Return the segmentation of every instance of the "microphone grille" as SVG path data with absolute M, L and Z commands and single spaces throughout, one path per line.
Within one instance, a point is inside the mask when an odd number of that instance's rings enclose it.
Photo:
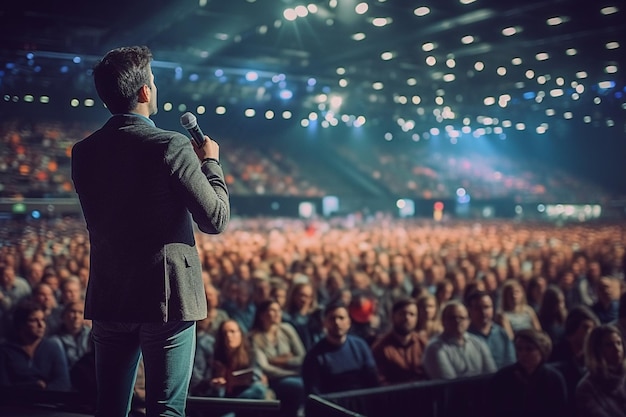
M 195 116 L 190 112 L 186 112 L 181 116 L 180 121 L 181 125 L 186 129 L 191 129 L 197 126 L 197 120 Z

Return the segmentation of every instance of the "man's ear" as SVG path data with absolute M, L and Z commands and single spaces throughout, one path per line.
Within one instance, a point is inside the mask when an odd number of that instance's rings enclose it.
M 151 93 L 151 88 L 146 84 L 144 84 L 140 89 L 138 93 L 138 102 L 143 103 L 149 102 L 150 101 Z

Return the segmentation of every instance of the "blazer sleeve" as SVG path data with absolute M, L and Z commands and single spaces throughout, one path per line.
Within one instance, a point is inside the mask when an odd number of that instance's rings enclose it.
M 200 163 L 189 140 L 182 135 L 176 135 L 169 143 L 165 158 L 170 170 L 170 174 L 175 188 L 187 207 L 200 230 L 209 234 L 217 234 L 224 231 L 230 218 L 230 209 L 229 196 L 221 165 L 215 161 L 209 160 Z

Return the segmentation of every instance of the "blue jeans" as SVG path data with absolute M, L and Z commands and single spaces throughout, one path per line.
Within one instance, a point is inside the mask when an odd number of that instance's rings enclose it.
M 138 324 L 105 322 L 94 320 L 92 332 L 95 347 L 96 363 L 96 376 L 98 392 L 95 417 L 126 417 L 129 412 L 139 358 L 142 353 L 145 367 L 146 411 L 148 417 L 164 416 L 173 417 L 184 417 L 188 388 L 191 376 L 194 358 L 196 339 L 195 322 L 149 323 Z

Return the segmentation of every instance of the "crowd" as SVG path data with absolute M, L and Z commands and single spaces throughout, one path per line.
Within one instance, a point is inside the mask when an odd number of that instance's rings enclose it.
M 203 266 L 208 318 L 198 323 L 196 352 L 190 395 L 280 400 L 285 417 L 300 414 L 307 394 L 318 394 L 425 380 L 447 380 L 478 375 L 491 375 L 493 415 L 626 416 L 626 365 L 623 346 L 626 327 L 626 288 L 624 284 L 626 228 L 623 224 L 575 224 L 563 226 L 502 221 L 474 222 L 443 222 L 396 219 L 382 215 L 307 221 L 281 218 L 233 219 L 224 235 L 196 234 L 197 247 Z M 90 324 L 83 316 L 83 295 L 89 276 L 89 241 L 82 221 L 75 218 L 3 223 L 0 235 L 0 385 L 56 390 L 93 390 Z M 136 381 L 136 413 L 141 411 L 141 374 Z
M 599 187 L 557 168 L 524 158 L 517 160 L 505 155 L 463 151 L 452 147 L 443 152 L 420 146 L 389 149 L 375 144 L 356 147 L 336 142 L 326 151 L 337 155 L 342 169 L 347 169 L 397 196 L 413 196 L 426 199 L 445 199 L 454 197 L 459 187 L 465 187 L 473 199 L 517 198 L 519 202 L 570 203 L 606 202 L 609 195 Z M 16 119 L 0 122 L 0 196 L 13 197 L 74 197 L 74 192 L 70 177 L 70 149 L 73 144 L 95 130 L 96 126 L 76 123 L 71 125 L 57 121 L 39 121 L 30 123 Z M 319 164 L 312 164 L 280 147 L 266 142 L 262 145 L 240 142 L 224 141 L 222 162 L 225 166 L 227 184 L 232 195 L 260 195 L 318 197 L 326 195 L 339 195 L 347 189 L 336 176 L 319 170 Z

